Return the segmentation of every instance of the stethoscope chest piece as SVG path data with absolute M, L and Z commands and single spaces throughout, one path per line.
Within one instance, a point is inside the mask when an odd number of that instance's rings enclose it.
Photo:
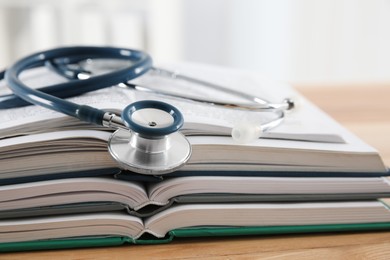
M 128 106 L 123 110 L 122 119 L 126 125 L 131 131 L 123 129 L 119 129 L 114 132 L 109 140 L 108 148 L 111 155 L 124 169 L 139 173 L 152 175 L 172 172 L 182 167 L 189 159 L 191 155 L 191 145 L 184 135 L 178 131 L 182 126 L 184 121 L 181 112 L 174 107 L 164 102 L 147 100 L 133 103 Z

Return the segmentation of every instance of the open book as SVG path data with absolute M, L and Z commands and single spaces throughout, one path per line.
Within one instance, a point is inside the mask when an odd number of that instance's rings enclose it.
M 311 172 L 314 177 L 316 172 L 328 172 L 337 174 L 341 172 L 358 173 L 371 173 L 379 175 L 387 173 L 387 169 L 376 151 L 343 128 L 288 86 L 267 81 L 253 73 L 200 65 L 182 65 L 178 68 L 184 74 L 210 81 L 231 88 L 236 88 L 274 102 L 279 102 L 287 97 L 296 97 L 300 103 L 300 108 L 288 114 L 286 120 L 279 126 L 266 133 L 264 137 L 246 145 L 236 144 L 229 135 L 231 129 L 235 122 L 243 119 L 264 122 L 273 118 L 273 113 L 251 113 L 210 107 L 163 96 L 142 93 L 117 86 L 70 99 L 76 102 L 120 112 L 127 104 L 139 99 L 154 99 L 166 101 L 178 107 L 184 113 L 185 123 L 183 132 L 187 134 L 194 151 L 188 163 L 182 170 L 186 171 L 275 172 Z M 108 153 L 106 144 L 111 132 L 106 129 L 79 122 L 78 120 L 35 106 L 0 111 L 1 124 L 0 133 L 0 179 L 6 179 L 110 168 L 118 166 Z M 206 88 L 149 75 L 145 75 L 133 82 L 141 85 L 205 96 L 211 99 L 215 98 L 229 100 L 235 98 L 210 92 Z M 35 86 L 62 79 L 45 71 L 32 71 L 29 75 L 25 75 L 26 80 Z
M 49 215 L 120 210 L 139 216 L 147 216 L 152 215 L 175 204 L 192 203 L 262 202 L 289 201 L 312 201 L 363 200 L 390 197 L 390 185 L 388 177 L 366 178 L 289 178 L 267 177 L 248 177 L 194 176 L 188 177 L 173 178 L 157 183 L 149 183 L 131 182 L 109 178 L 75 178 L 44 181 L 0 186 L 0 219 L 39 215 Z
M 340 225 L 367 224 L 372 226 L 383 223 L 390 223 L 390 213 L 386 204 L 380 201 L 363 201 L 361 202 L 328 202 L 306 203 L 262 203 L 197 204 L 179 205 L 160 212 L 149 218 L 143 219 L 119 213 L 82 214 L 57 217 L 28 218 L 0 221 L 0 243 L 31 241 L 65 238 L 72 238 L 94 236 L 114 236 L 129 237 L 135 240 L 140 238 L 143 234 L 147 233 L 159 238 L 164 238 L 171 230 L 189 229 L 199 227 L 208 228 L 210 234 L 223 227 L 236 227 L 238 235 L 240 227 L 272 227 L 276 230 L 285 226 L 294 227 L 298 232 L 301 227 L 308 229 L 316 225 Z
M 163 100 L 176 106 L 184 113 L 185 123 L 183 130 L 193 147 L 193 154 L 186 166 L 179 171 L 158 178 L 162 182 L 126 181 L 127 176 L 140 177 L 135 174 L 118 170 L 116 162 L 108 155 L 107 142 L 112 130 L 83 123 L 75 119 L 35 106 L 0 111 L 2 122 L 0 129 L 0 183 L 18 183 L 0 186 L 0 251 L 89 246 L 119 245 L 126 242 L 133 243 L 160 243 L 179 236 L 241 235 L 248 234 L 273 234 L 303 232 L 390 229 L 390 214 L 387 204 L 377 198 L 387 198 L 390 193 L 387 169 L 376 151 L 343 128 L 288 86 L 273 83 L 251 73 L 207 66 L 183 64 L 179 66 L 181 73 L 254 94 L 270 101 L 279 102 L 288 96 L 300 99 L 300 108 L 292 112 L 281 125 L 266 133 L 265 137 L 246 145 L 234 143 L 229 134 L 233 124 L 242 119 L 265 123 L 275 115 L 266 113 L 250 113 L 190 103 L 177 99 L 142 93 L 116 86 L 71 99 L 76 102 L 118 112 L 131 102 L 144 99 Z M 142 86 L 161 88 L 174 92 L 183 92 L 208 98 L 230 100 L 236 98 L 206 91 L 197 86 L 146 75 L 133 82 Z M 35 70 L 24 76 L 34 87 L 63 79 L 46 71 Z M 97 176 L 107 169 L 114 169 L 117 178 L 81 176 Z M 283 177 L 272 177 L 274 173 L 283 173 Z M 299 178 L 293 177 L 297 173 L 304 173 Z M 15 179 L 32 182 L 19 183 Z

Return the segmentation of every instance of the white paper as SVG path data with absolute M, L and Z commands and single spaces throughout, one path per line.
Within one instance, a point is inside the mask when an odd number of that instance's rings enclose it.
M 339 130 L 330 119 L 288 86 L 280 83 L 275 83 L 249 72 L 199 65 L 183 65 L 166 66 L 170 69 L 180 68 L 180 72 L 186 75 L 212 82 L 231 89 L 239 90 L 272 102 L 281 102 L 287 97 L 299 97 L 300 109 L 287 114 L 286 118 L 281 125 L 265 133 L 263 137 L 270 138 L 312 141 L 340 143 L 344 142 L 345 136 L 339 134 Z M 120 111 L 130 103 L 139 100 L 149 99 L 166 101 L 177 107 L 183 113 L 185 120 L 185 125 L 182 129 L 189 129 L 196 133 L 219 131 L 223 134 L 230 134 L 231 129 L 235 124 L 245 121 L 254 121 L 263 124 L 275 119 L 276 115 L 272 113 L 239 111 L 235 110 L 218 108 L 213 106 L 190 102 L 164 96 L 136 91 L 117 86 L 89 93 L 68 99 L 73 102 L 116 111 Z M 5 137 L 9 136 L 6 130 L 14 130 L 22 125 L 31 127 L 32 134 L 38 128 L 36 132 L 45 131 L 45 125 L 51 131 L 55 130 L 55 124 L 50 124 L 49 120 L 67 117 L 59 113 L 37 106 L 26 107 L 4 110 L 0 110 L 0 119 L 2 123 L 0 127 Z M 213 91 L 209 88 L 186 82 L 169 79 L 156 76 L 145 75 L 131 82 L 145 86 L 172 92 L 200 97 L 213 100 L 221 100 L 229 102 L 249 102 L 234 96 L 218 91 Z M 45 69 L 37 69 L 28 73 L 24 77 L 29 84 L 35 87 L 64 80 Z M 34 122 L 40 122 L 41 126 L 34 126 Z M 26 127 L 17 131 L 28 131 Z M 19 132 L 11 131 L 16 134 Z

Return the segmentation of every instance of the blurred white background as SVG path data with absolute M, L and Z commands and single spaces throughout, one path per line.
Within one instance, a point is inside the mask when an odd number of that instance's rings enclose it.
M 110 45 L 147 50 L 156 62 L 171 61 L 183 61 L 198 62 L 251 69 L 278 80 L 283 80 L 295 83 L 311 85 L 335 83 L 390 83 L 390 0 L 211 0 L 64 0 L 60 1 L 46 0 L 0 0 L 0 67 L 4 68 L 18 58 L 29 53 L 49 48 L 68 45 Z

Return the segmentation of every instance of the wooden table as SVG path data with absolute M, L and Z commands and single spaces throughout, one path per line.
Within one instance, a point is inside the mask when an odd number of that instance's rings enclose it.
M 169 244 L 148 246 L 128 246 L 92 249 L 61 250 L 4 254 L 0 255 L 0 259 L 128 259 L 139 259 L 143 258 L 150 259 L 191 259 L 196 258 L 219 259 L 251 259 L 255 258 L 268 259 L 353 259 L 390 259 L 390 232 L 343 233 L 333 234 L 328 233 L 305 235 L 288 235 L 224 238 L 178 239 Z M 390 166 L 390 84 L 379 86 L 348 86 L 341 88 L 335 86 L 330 88 L 311 88 L 299 87 L 298 89 L 311 100 L 364 140 L 379 150 L 383 157 L 386 164 Z

